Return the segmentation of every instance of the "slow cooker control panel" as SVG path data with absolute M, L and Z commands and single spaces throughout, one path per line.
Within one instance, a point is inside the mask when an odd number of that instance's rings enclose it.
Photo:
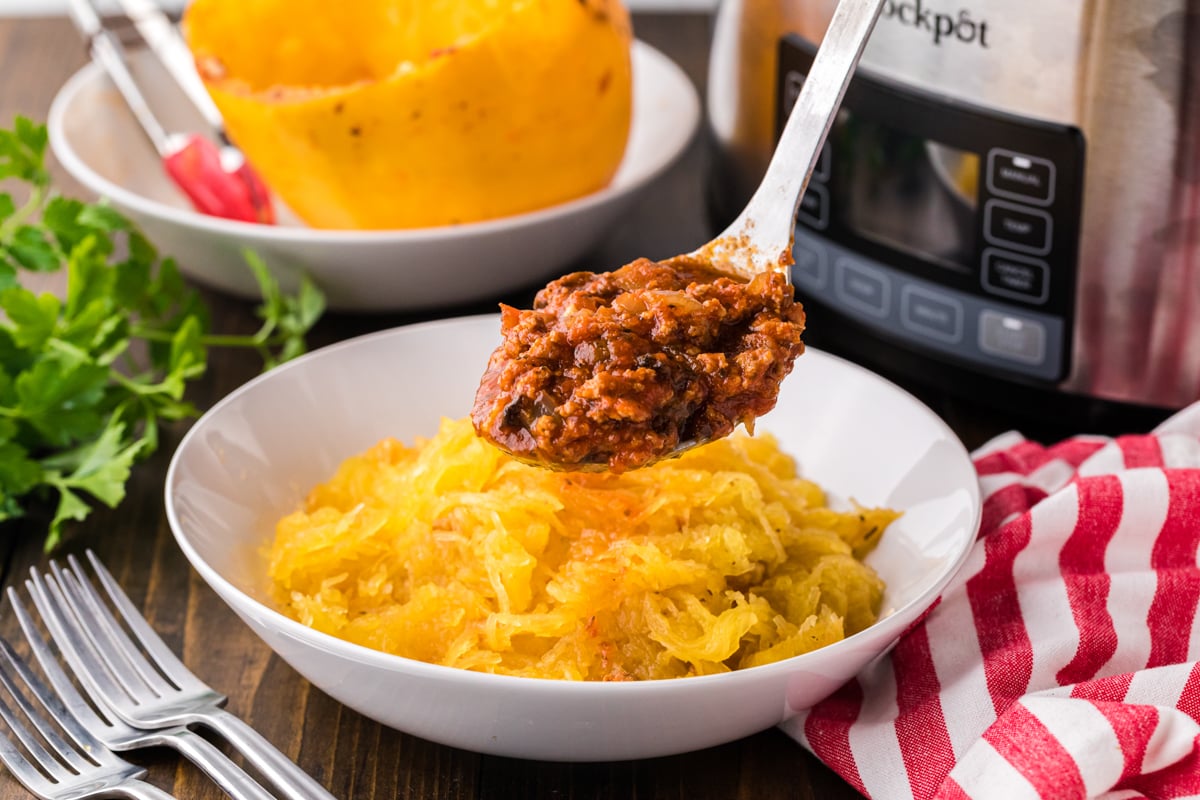
M 859 71 L 852 82 L 797 214 L 793 279 L 804 302 L 817 302 L 869 328 L 887 340 L 986 372 L 1054 383 L 1069 371 L 1075 297 L 1084 161 L 1084 137 L 1077 128 L 1014 116 L 942 97 Z M 784 37 L 780 45 L 777 105 L 780 129 L 812 62 L 815 46 L 797 36 Z

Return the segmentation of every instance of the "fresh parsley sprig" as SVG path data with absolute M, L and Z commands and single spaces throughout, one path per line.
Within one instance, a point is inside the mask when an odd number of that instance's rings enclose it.
M 122 500 L 133 464 L 157 449 L 160 424 L 194 417 L 198 411 L 185 397 L 186 386 L 204 373 L 208 347 L 247 347 L 259 352 L 266 368 L 305 352 L 305 336 L 324 311 L 324 296 L 310 280 L 302 280 L 295 295 L 285 295 L 262 261 L 252 252 L 244 254 L 265 299 L 257 310 L 263 326 L 247 337 L 210 333 L 208 314 L 198 294 L 185 283 L 173 259 L 163 257 L 130 221 L 105 203 L 89 203 L 55 194 L 45 163 L 47 129 L 19 116 L 10 130 L 0 129 L 0 179 L 15 185 L 21 204 L 9 193 L 0 193 L 0 521 L 24 516 L 32 502 L 51 502 L 54 509 L 44 543 L 48 551 L 59 542 L 67 522 L 85 519 L 97 502 L 113 508 Z M 66 271 L 66 297 L 33 291 L 22 284 L 23 275 Z

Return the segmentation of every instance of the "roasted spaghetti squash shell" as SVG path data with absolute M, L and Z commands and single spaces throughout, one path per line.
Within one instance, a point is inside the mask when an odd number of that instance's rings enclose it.
M 224 117 L 229 133 L 284 202 L 310 226 L 329 228 L 415 228 L 479 221 L 548 207 L 604 188 L 618 168 L 628 137 L 632 103 L 631 30 L 627 11 L 615 0 L 517 0 L 513 2 L 426 0 L 405 3 L 394 0 L 350 4 L 332 12 L 327 4 L 306 0 L 196 0 L 185 13 L 184 28 L 206 86 Z

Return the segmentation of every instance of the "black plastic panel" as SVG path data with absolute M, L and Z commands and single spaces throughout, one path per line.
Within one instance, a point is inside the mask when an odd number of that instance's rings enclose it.
M 798 214 L 797 290 L 875 331 L 885 340 L 943 356 L 950 362 L 1002 376 L 1007 373 L 1050 384 L 1068 374 L 1074 316 L 1085 153 L 1084 137 L 1077 128 L 1013 116 L 945 98 L 860 72 L 853 79 Z M 791 34 L 780 42 L 777 108 L 779 130 L 811 64 L 815 47 Z M 825 270 L 824 279 L 802 273 L 806 268 Z

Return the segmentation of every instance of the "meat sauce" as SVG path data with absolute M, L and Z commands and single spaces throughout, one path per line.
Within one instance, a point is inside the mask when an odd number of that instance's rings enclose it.
M 619 473 L 650 464 L 692 443 L 721 438 L 774 407 L 781 382 L 803 350 L 804 313 L 783 273 L 761 273 L 748 283 L 716 271 L 705 264 L 678 258 L 663 262 L 641 259 L 608 273 L 577 272 L 552 282 L 537 294 L 531 311 L 502 306 L 502 343 L 492 355 L 477 392 L 471 416 L 478 434 L 520 459 L 565 469 L 604 467 Z

